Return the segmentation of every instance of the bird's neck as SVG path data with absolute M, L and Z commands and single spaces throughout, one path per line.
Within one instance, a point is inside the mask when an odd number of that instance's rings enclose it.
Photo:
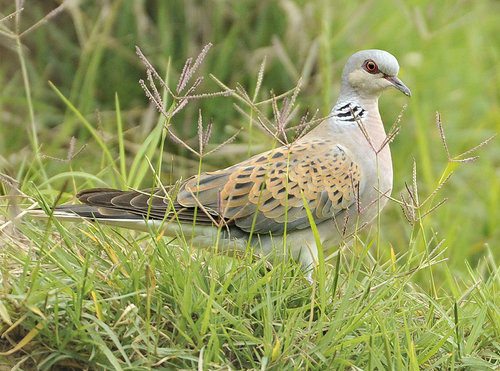
M 350 129 L 360 130 L 359 126 L 362 126 L 361 130 L 365 131 L 373 145 L 378 148 L 383 144 L 386 138 L 386 133 L 380 115 L 378 107 L 378 97 L 363 98 L 353 94 L 354 95 L 341 95 L 331 112 L 331 117 L 328 121 L 328 126 L 335 131 L 352 130 Z

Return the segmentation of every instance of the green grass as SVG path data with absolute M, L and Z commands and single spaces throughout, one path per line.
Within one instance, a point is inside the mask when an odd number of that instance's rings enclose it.
M 439 110 L 451 158 L 468 150 L 500 130 L 500 46 L 499 4 L 493 0 L 468 2 L 338 1 L 224 1 L 199 3 L 176 0 L 149 3 L 112 0 L 103 5 L 85 2 L 70 6 L 23 34 L 58 5 L 50 2 L 26 2 L 19 17 L 0 20 L 0 263 L 0 365 L 20 369 L 138 369 L 161 368 L 208 369 L 497 369 L 500 365 L 500 207 L 499 138 L 466 157 L 481 155 L 472 163 L 449 162 L 436 123 L 435 112 Z M 249 253 L 231 257 L 190 248 L 185 242 L 108 227 L 41 222 L 15 216 L 34 202 L 73 202 L 76 191 L 93 186 L 150 187 L 159 168 L 164 185 L 199 172 L 200 158 L 164 135 L 164 119 L 151 107 L 137 80 L 145 78 L 143 66 L 134 51 L 137 44 L 174 89 L 186 57 L 195 56 L 208 41 L 214 43 L 198 74 L 206 76 L 198 92 L 220 91 L 210 74 L 232 89 L 241 84 L 253 97 L 260 65 L 266 56 L 265 73 L 259 92 L 259 100 L 291 90 L 302 76 L 299 113 L 317 110 L 326 115 L 338 94 L 341 69 L 348 56 L 360 48 L 386 48 L 400 59 L 400 77 L 413 90 L 411 101 L 396 93 L 385 94 L 379 105 L 388 128 L 405 104 L 401 132 L 392 144 L 395 175 L 394 198 L 413 186 L 414 160 L 420 203 L 431 195 L 409 224 L 400 205 L 391 201 L 382 214 L 379 223 L 357 237 L 351 246 L 333 247 L 313 285 L 307 283 L 296 263 L 274 260 L 271 264 Z M 273 139 L 251 126 L 232 104 L 239 104 L 251 117 L 255 112 L 229 96 L 192 101 L 169 124 L 188 145 L 198 148 L 197 123 L 200 108 L 205 122 L 215 120 L 208 151 L 243 128 L 235 141 L 201 160 L 203 171 L 222 167 L 274 146 Z M 0 19 L 16 10 L 12 4 L 2 6 Z M 433 196 L 433 192 L 451 171 L 453 177 Z M 445 198 L 447 202 L 423 218 L 417 219 Z M 261 109 L 272 118 L 271 107 Z

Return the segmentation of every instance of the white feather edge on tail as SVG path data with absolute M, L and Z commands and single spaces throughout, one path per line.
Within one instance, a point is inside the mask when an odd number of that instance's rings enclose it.
M 143 220 L 145 219 L 95 218 L 83 217 L 74 212 L 55 209 L 52 216 L 60 221 L 82 223 L 88 222 L 92 223 L 96 222 L 103 225 L 118 227 L 145 232 L 157 231 L 158 234 L 162 232 L 165 236 L 176 237 L 184 236 L 184 239 L 193 244 L 193 246 L 202 248 L 213 247 L 217 240 L 218 229 L 214 226 L 200 225 L 196 225 L 194 237 L 190 238 L 193 232 L 193 224 L 180 223 L 173 221 L 168 222 L 161 220 Z M 240 249 L 245 247 L 233 239 L 219 238 L 220 243 L 219 247 L 225 250 L 234 250 L 235 247 Z M 50 218 L 43 210 L 38 209 L 27 212 L 33 219 L 46 220 Z
M 109 218 L 94 218 L 100 224 L 113 226 L 142 231 L 148 231 L 152 228 L 156 228 L 161 227 L 162 221 L 154 220 L 146 221 L 142 219 L 131 219 Z M 54 210 L 52 216 L 60 221 L 71 222 L 79 222 L 81 223 L 85 221 L 94 222 L 94 220 L 90 218 L 84 217 L 76 213 L 62 210 Z M 42 210 L 32 210 L 28 213 L 32 218 L 46 220 L 50 217 Z

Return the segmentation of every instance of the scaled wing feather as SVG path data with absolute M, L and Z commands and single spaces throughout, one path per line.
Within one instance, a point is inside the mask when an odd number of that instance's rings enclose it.
M 299 142 L 255 156 L 243 162 L 223 170 L 204 173 L 197 177 L 193 177 L 181 185 L 177 198 L 178 204 L 190 209 L 200 203 L 247 232 L 266 233 L 284 232 L 285 224 L 288 231 L 310 227 L 304 205 L 304 199 L 312 213 L 316 224 L 328 219 L 340 211 L 354 204 L 360 182 L 360 170 L 357 164 L 351 160 L 344 149 L 331 140 L 318 138 L 304 139 Z

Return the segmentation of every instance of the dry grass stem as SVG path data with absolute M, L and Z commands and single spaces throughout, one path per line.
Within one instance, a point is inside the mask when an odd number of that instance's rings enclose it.
M 254 95 L 252 101 L 254 101 L 254 103 L 257 99 L 258 94 L 259 94 L 263 79 L 264 75 L 266 61 L 266 57 L 265 56 L 259 68 Z
M 380 148 L 378 151 L 379 153 L 386 145 L 390 144 L 399 133 L 401 128 L 401 121 L 404 113 L 408 105 L 404 104 L 398 116 L 393 124 L 389 130 L 387 135 Z
M 66 7 L 67 1 L 64 1 L 57 7 L 45 15 L 44 17 L 34 24 L 20 34 L 19 37 L 22 38 L 42 25 L 48 22 L 63 11 Z
M 85 144 L 76 152 L 73 151 L 75 150 L 76 138 L 72 137 L 69 143 L 69 147 L 67 156 L 65 159 L 51 156 L 41 153 L 39 154 L 41 158 L 53 160 L 59 162 L 68 163 L 72 161 L 75 158 L 82 152 L 84 151 L 87 146 L 87 144 Z
M 450 154 L 448 147 L 440 114 L 439 112 L 436 112 L 436 122 L 443 145 L 448 158 L 448 161 L 451 162 L 465 163 L 472 162 L 480 158 L 477 156 L 462 158 L 472 153 L 485 146 L 498 135 L 496 134 L 491 136 L 477 145 L 470 149 L 456 156 L 452 157 Z

